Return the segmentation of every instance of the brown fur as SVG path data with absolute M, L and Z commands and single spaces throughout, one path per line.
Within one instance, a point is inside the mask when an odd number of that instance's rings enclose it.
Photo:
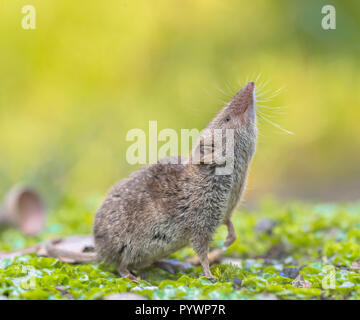
M 214 162 L 209 163 L 202 161 L 206 156 L 206 152 L 213 153 L 213 145 L 209 145 L 200 138 L 196 148 L 200 148 L 200 164 L 194 164 L 192 153 L 186 164 L 171 164 L 163 161 L 144 167 L 113 187 L 97 212 L 94 225 L 95 248 L 99 259 L 109 263 L 117 264 L 122 275 L 131 276 L 128 270 L 148 266 L 182 248 L 190 243 L 199 257 L 206 277 L 213 278 L 210 272 L 207 257 L 209 243 L 217 227 L 224 223 L 228 226 L 229 234 L 226 244 L 230 244 L 236 239 L 230 219 L 233 211 L 245 187 L 249 163 L 255 151 L 256 139 L 256 121 L 253 89 L 254 85 L 251 81 L 247 86 L 240 90 L 207 126 L 212 135 L 214 129 L 235 129 L 234 169 L 231 175 L 216 175 L 215 170 L 218 165 Z

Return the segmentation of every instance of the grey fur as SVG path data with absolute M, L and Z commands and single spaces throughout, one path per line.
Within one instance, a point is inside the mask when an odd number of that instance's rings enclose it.
M 128 270 L 146 267 L 191 243 L 200 259 L 205 275 L 212 278 L 207 259 L 208 245 L 217 227 L 223 223 L 231 225 L 231 215 L 245 187 L 249 165 L 255 150 L 257 134 L 253 83 L 251 82 L 239 91 L 208 125 L 207 129 L 235 129 L 234 168 L 232 175 L 215 175 L 216 163 L 206 163 L 194 164 L 192 154 L 186 164 L 170 164 L 163 161 L 147 166 L 132 174 L 112 188 L 96 214 L 94 229 L 95 248 L 98 258 L 108 263 L 118 264 L 120 274 L 131 276 Z M 201 159 L 206 151 L 200 138 L 196 147 L 201 149 Z

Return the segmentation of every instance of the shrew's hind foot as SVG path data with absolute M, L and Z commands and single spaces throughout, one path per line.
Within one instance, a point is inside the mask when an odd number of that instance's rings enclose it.
M 128 278 L 129 279 L 135 282 L 136 282 L 140 279 L 133 275 L 127 268 L 127 266 L 120 265 L 117 270 L 120 277 Z
M 157 262 L 154 263 L 154 267 L 156 267 L 164 270 L 169 272 L 169 273 L 173 274 L 177 272 L 182 271 L 189 269 L 193 267 L 190 263 L 180 262 L 179 260 L 175 259 L 168 259 L 164 260 L 161 260 Z
M 207 276 L 204 276 L 212 282 L 212 283 L 216 283 L 218 280 L 216 277 L 211 274 Z

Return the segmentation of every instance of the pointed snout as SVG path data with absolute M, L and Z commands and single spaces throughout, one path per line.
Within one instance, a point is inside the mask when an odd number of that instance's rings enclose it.
M 236 108 L 242 113 L 246 112 L 248 109 L 252 109 L 254 105 L 254 94 L 255 84 L 253 81 L 249 81 L 247 85 L 240 90 L 234 97 L 231 102 L 231 105 Z

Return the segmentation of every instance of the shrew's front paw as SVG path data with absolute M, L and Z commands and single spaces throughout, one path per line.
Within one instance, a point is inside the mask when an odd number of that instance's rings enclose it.
M 236 235 L 233 233 L 229 233 L 224 244 L 225 247 L 228 247 L 235 242 L 236 238 Z

